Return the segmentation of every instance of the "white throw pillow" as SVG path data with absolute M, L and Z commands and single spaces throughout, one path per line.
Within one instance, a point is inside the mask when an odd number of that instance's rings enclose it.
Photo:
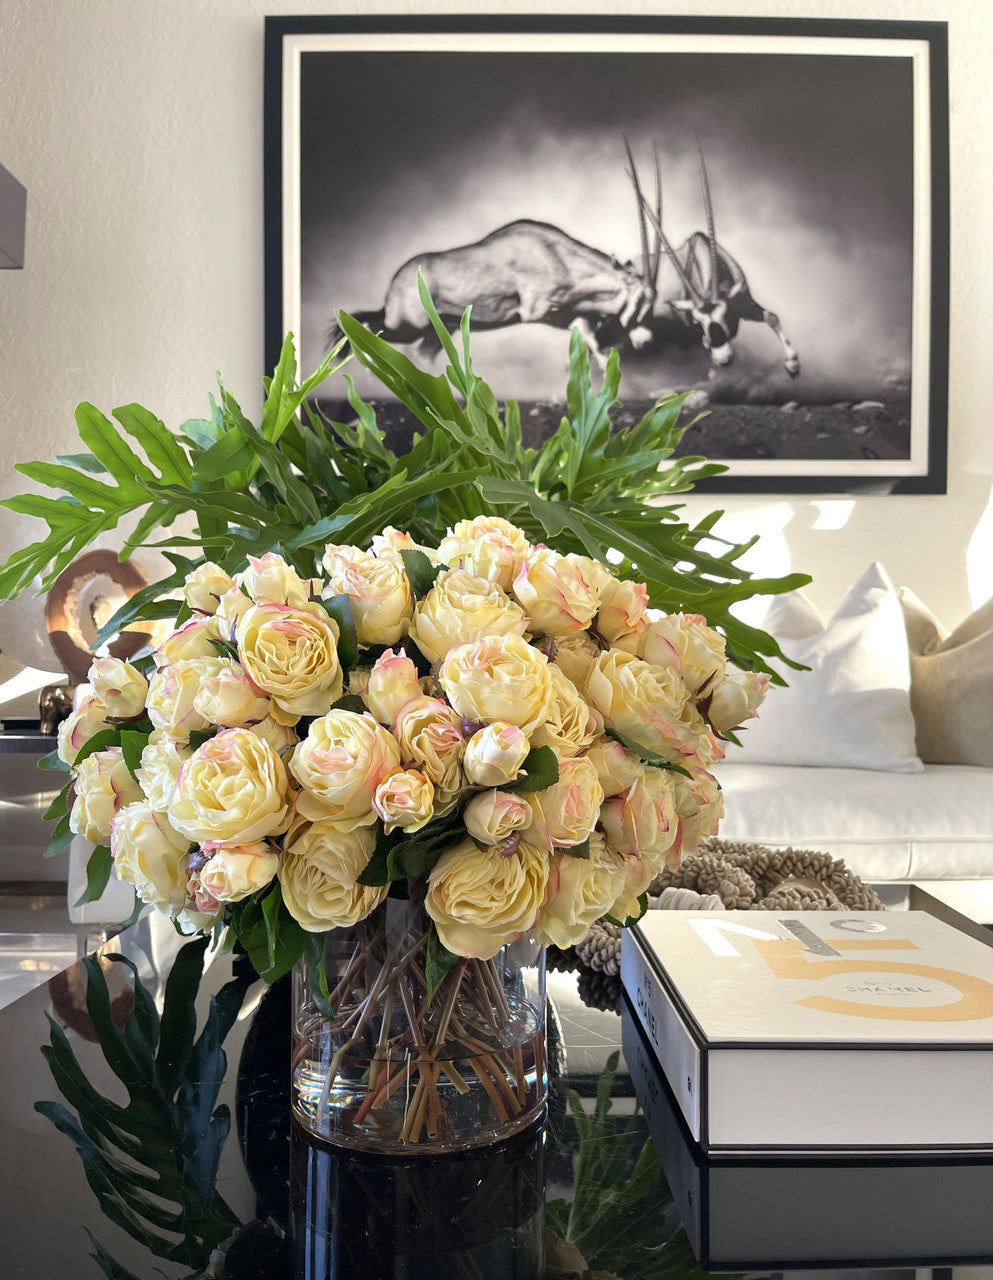
M 811 603 L 797 591 L 773 600 L 763 624 L 788 656 L 812 668 L 808 671 L 781 670 L 790 687 L 771 686 L 757 718 L 748 721 L 741 731 L 742 751 L 729 750 L 728 759 L 750 763 L 842 767 L 912 773 L 923 770 L 915 748 L 915 727 L 910 704 L 910 661 L 902 611 L 897 591 L 879 563 L 871 565 L 849 589 L 833 618 L 825 625 Z

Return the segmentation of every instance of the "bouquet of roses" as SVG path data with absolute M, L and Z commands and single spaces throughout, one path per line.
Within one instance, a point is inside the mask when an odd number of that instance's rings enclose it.
M 110 863 L 139 896 L 192 933 L 225 922 L 249 934 L 256 916 L 238 905 L 253 898 L 275 938 L 297 936 L 284 914 L 308 934 L 348 926 L 370 915 L 396 883 L 423 901 L 444 953 L 486 960 L 523 931 L 564 948 L 580 940 L 597 917 L 635 918 L 649 882 L 717 830 L 722 796 L 707 767 L 723 755 L 721 735 L 755 712 L 768 677 L 727 671 L 722 638 L 697 615 L 649 616 L 645 586 L 619 578 L 593 559 L 531 545 L 521 531 L 501 518 L 483 516 L 458 523 L 434 550 L 389 527 L 367 549 L 330 543 L 323 556 L 326 579 L 304 580 L 276 553 L 254 558 L 233 578 L 209 561 L 190 573 L 184 593 L 194 615 L 156 648 L 148 674 L 116 658 L 100 658 L 90 673 L 95 692 L 60 726 L 58 754 L 73 770 L 70 829 L 96 844 L 90 882 L 100 888 Z

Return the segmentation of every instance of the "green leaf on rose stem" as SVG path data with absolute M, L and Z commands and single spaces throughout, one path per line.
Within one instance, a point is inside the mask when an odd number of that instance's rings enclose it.
M 133 778 L 137 781 L 137 770 L 140 766 L 142 753 L 148 742 L 149 732 L 122 729 L 120 734 L 123 757 L 126 765 Z
M 380 827 L 373 852 L 365 867 L 357 878 L 357 883 L 367 887 L 380 887 L 390 882 L 388 859 L 392 842 L 390 837 L 386 835 L 384 830 Z
M 332 705 L 332 710 L 346 710 L 358 714 L 364 714 L 368 709 L 366 705 L 360 696 L 353 694 L 345 694 Z
M 692 777 L 691 773 L 685 768 L 668 760 L 651 749 L 642 745 L 611 727 L 605 729 L 606 736 L 616 741 L 630 751 L 639 756 L 644 763 L 652 766 L 679 773 L 687 777 Z
M 414 549 L 401 549 L 400 553 L 404 566 L 414 597 L 419 599 L 426 595 L 433 585 L 443 566 L 435 566 L 422 551 Z
M 604 916 L 604 919 L 620 928 L 630 928 L 635 924 L 644 916 L 648 909 L 648 896 L 647 891 L 638 896 L 637 900 L 640 909 L 637 915 L 633 915 L 622 921 L 608 914 Z
M 62 818 L 69 810 L 71 804 L 70 793 L 73 786 L 73 779 L 69 779 L 52 801 L 43 816 L 43 820 L 49 821 Z
M 311 974 L 311 988 L 315 1005 L 324 1016 L 334 1019 L 335 1013 L 331 1003 L 326 967 L 326 935 L 322 933 L 313 933 L 305 930 L 304 943 L 304 950 L 309 962 Z
M 188 742 L 189 748 L 194 752 L 205 743 L 215 736 L 214 732 L 204 731 L 192 731 L 189 735 Z
M 76 903 L 72 904 L 77 908 L 87 903 L 98 900 L 105 890 L 109 881 L 113 862 L 109 847 L 97 844 L 90 855 L 87 865 L 87 882 L 85 890 Z
M 64 851 L 70 845 L 74 835 L 70 827 L 70 815 L 67 811 L 60 820 L 50 840 L 49 846 L 45 851 L 43 857 L 47 859 L 56 856 Z
M 358 658 L 358 641 L 351 598 L 346 594 L 340 594 L 333 597 L 324 599 L 322 603 L 325 610 L 338 625 L 340 634 L 337 644 L 338 659 L 343 669 L 347 670 L 354 666 Z
M 527 793 L 541 791 L 555 784 L 559 778 L 558 760 L 553 750 L 547 746 L 539 746 L 530 750 L 523 763 L 523 775 L 513 782 L 505 785 L 502 789 L 507 791 Z
M 112 727 L 97 733 L 86 742 L 80 750 L 74 762 L 74 766 L 78 766 L 85 759 L 98 752 L 120 745 L 120 728 Z
M 226 639 L 211 639 L 210 643 L 217 651 L 217 656 L 228 658 L 236 662 L 240 662 L 240 655 L 237 644 L 234 641 Z
M 42 770 L 58 772 L 68 772 L 71 766 L 63 760 L 56 749 L 48 753 L 40 758 L 37 763 L 37 767 Z
M 590 839 L 588 836 L 584 841 L 574 846 L 562 848 L 561 852 L 568 856 L 580 859 L 589 859 L 590 855 Z
M 458 956 L 447 949 L 441 942 L 433 920 L 428 929 L 428 935 L 425 971 L 427 987 L 427 1004 L 430 1005 L 434 991 L 446 975 L 459 960 Z
M 280 885 L 277 880 L 270 891 L 262 900 L 261 905 L 266 933 L 268 966 L 265 971 L 260 973 L 264 980 L 271 982 L 292 968 L 303 952 L 306 939 L 305 931 L 289 913 L 283 904 Z

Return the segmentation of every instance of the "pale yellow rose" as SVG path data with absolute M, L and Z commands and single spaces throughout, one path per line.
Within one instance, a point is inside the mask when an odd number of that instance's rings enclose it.
M 222 731 L 201 745 L 182 766 L 168 814 L 170 822 L 181 833 L 198 842 L 208 841 L 246 843 L 282 833 L 286 829 L 290 808 L 289 784 L 285 768 L 278 754 L 264 741 L 246 729 L 236 728 Z
M 250 731 L 263 740 L 275 751 L 281 754 L 299 742 L 299 736 L 292 727 L 281 724 L 270 716 L 266 716 L 257 723 L 246 726 Z
M 398 770 L 380 783 L 373 797 L 373 807 L 382 820 L 387 834 L 398 828 L 411 833 L 416 832 L 428 824 L 434 815 L 434 786 L 426 774 L 414 769 Z
M 261 557 L 248 556 L 249 567 L 235 576 L 233 583 L 257 605 L 277 605 L 296 610 L 306 610 L 312 601 L 315 584 L 312 580 L 302 579 L 283 557 L 273 552 L 267 552 Z
M 527 619 L 522 609 L 496 584 L 461 570 L 442 572 L 424 598 L 417 603 L 410 626 L 410 636 L 421 652 L 432 662 L 441 660 L 454 645 L 477 641 L 484 636 L 510 635 L 523 636 L 527 628 Z
M 693 856 L 697 853 L 700 842 L 717 834 L 720 821 L 724 814 L 723 793 L 715 778 L 704 770 L 698 769 L 688 778 L 680 774 L 673 774 L 675 805 L 678 827 L 674 847 L 681 860 Z
M 212 615 L 216 613 L 220 598 L 234 587 L 233 579 L 216 563 L 206 561 L 194 569 L 187 577 L 183 592 L 187 603 L 194 611 L 206 615 Z
M 337 709 L 314 721 L 305 739 L 295 748 L 290 760 L 290 770 L 303 789 L 297 798 L 297 812 L 310 820 L 328 819 L 343 827 L 372 825 L 376 820 L 373 799 L 378 785 L 400 766 L 400 749 L 395 738 L 370 715 Z
M 106 845 L 109 840 L 113 821 L 120 808 L 143 798 L 141 789 L 130 774 L 120 747 L 112 747 L 103 751 L 93 752 L 74 768 L 74 788 L 75 796 L 70 812 L 69 828 L 93 844 Z
M 394 730 L 404 765 L 417 767 L 432 781 L 435 789 L 435 816 L 442 816 L 451 809 L 464 784 L 461 761 L 465 743 L 465 737 L 458 713 L 443 700 L 422 696 L 405 703 L 398 716 Z
M 98 733 L 111 727 L 107 719 L 108 711 L 102 700 L 94 695 L 82 700 L 77 708 L 64 720 L 59 724 L 57 732 L 57 748 L 59 757 L 64 763 L 72 765 L 83 747 Z
M 615 900 L 607 909 L 605 913 L 622 924 L 629 918 L 638 918 L 641 914 L 641 904 L 638 900 L 647 890 L 664 865 L 651 857 L 643 858 L 636 854 L 626 854 L 622 859 L 626 877 Z
M 520 563 L 532 548 L 521 530 L 501 517 L 482 515 L 469 520 L 459 521 L 442 541 L 437 553 L 440 560 L 452 568 L 464 569 L 472 575 L 493 582 L 509 593 Z
M 567 677 L 581 691 L 593 666 L 602 649 L 587 630 L 565 636 L 556 636 L 555 643 L 554 665 L 560 668 Z
M 209 857 L 198 874 L 201 887 L 217 902 L 236 902 L 267 887 L 275 876 L 279 865 L 279 856 L 275 846 L 266 842 L 254 842 L 219 845 L 215 842 L 206 842 L 201 851 Z
M 491 959 L 501 947 L 535 925 L 546 891 L 548 876 L 548 857 L 545 851 L 523 840 L 515 852 L 504 858 L 495 846 L 481 847 L 468 838 L 442 854 L 429 876 L 425 909 L 435 924 L 442 944 L 454 954 L 481 959 Z
M 530 620 L 531 630 L 537 634 L 557 636 L 578 632 L 588 627 L 597 612 L 598 596 L 582 558 L 565 556 L 546 547 L 533 549 L 524 559 L 514 579 L 512 592 Z
M 553 696 L 543 723 L 536 728 L 530 740 L 533 747 L 549 746 L 560 759 L 577 756 L 590 746 L 603 729 L 602 718 L 589 706 L 576 687 L 553 662 L 549 669 L 552 681 Z
M 159 669 L 180 661 L 201 658 L 217 658 L 219 653 L 216 642 L 224 637 L 220 622 L 215 616 L 192 618 L 165 638 L 152 654 L 155 665 Z
M 500 787 L 517 780 L 530 749 L 530 743 L 524 732 L 517 726 L 499 720 L 475 732 L 466 743 L 463 759 L 463 768 L 467 779 L 473 786 Z
M 253 607 L 242 616 L 237 625 L 236 637 L 241 664 L 250 680 L 273 700 L 270 714 L 281 723 L 293 724 L 301 716 L 322 716 L 342 694 L 344 680 L 337 650 L 339 627 L 323 609 L 315 605 L 313 612 L 266 604 Z
M 422 695 L 417 669 L 411 659 L 401 650 L 395 653 L 388 648 L 377 660 L 370 672 L 366 688 L 361 695 L 367 707 L 380 723 L 392 726 L 404 704 Z
M 554 695 L 549 665 L 546 657 L 517 634 L 483 636 L 476 642 L 457 646 L 446 655 L 437 677 L 449 701 L 458 713 L 469 721 L 484 724 L 500 721 L 515 724 L 529 735 L 546 719 Z
M 726 662 L 726 643 L 724 637 L 707 625 L 705 618 L 695 614 L 672 614 L 650 622 L 639 637 L 637 655 L 656 666 L 673 666 L 695 698 L 711 690 L 714 683 L 724 677 Z
M 351 544 L 336 544 L 331 543 L 326 544 L 322 560 L 322 566 L 327 574 L 331 574 L 340 569 L 343 565 L 358 563 L 375 559 L 373 552 Z
M 598 595 L 604 590 L 613 576 L 610 569 L 604 564 L 590 557 L 576 553 L 568 553 L 565 558 L 577 567 Z
M 647 768 L 627 791 L 604 801 L 600 814 L 600 824 L 610 844 L 622 854 L 630 854 L 645 858 L 662 858 L 673 849 L 677 834 L 674 773 L 658 768 Z
M 233 639 L 236 627 L 238 622 L 249 610 L 255 606 L 255 602 L 244 592 L 236 586 L 220 597 L 215 614 L 216 625 L 225 639 Z
M 278 874 L 284 903 L 293 918 L 308 932 L 322 932 L 328 929 L 350 927 L 368 916 L 386 897 L 389 886 L 367 887 L 358 883 L 358 878 L 368 863 L 376 843 L 375 831 L 370 827 L 358 827 L 345 830 L 331 821 L 323 820 L 293 828 L 286 843 Z
M 165 815 L 154 810 L 145 801 L 136 801 L 123 808 L 114 820 L 110 843 L 116 873 L 121 880 L 132 885 L 141 900 L 174 919 L 185 909 L 187 902 L 187 869 L 189 841 L 172 827 Z
M 351 601 L 357 637 L 360 644 L 393 645 L 405 635 L 413 612 L 414 602 L 409 581 L 403 568 L 388 560 L 369 558 L 352 562 L 332 557 L 324 596 L 346 594 Z
M 141 753 L 141 763 L 136 775 L 146 798 L 153 809 L 162 812 L 166 812 L 173 797 L 178 777 L 183 764 L 193 753 L 186 741 L 171 738 L 161 730 L 155 730 Z
M 205 676 L 194 698 L 193 707 L 209 724 L 226 727 L 242 727 L 258 723 L 268 716 L 270 708 L 270 700 L 257 691 L 239 665 L 225 659 L 215 673 Z
M 367 690 L 372 670 L 372 666 L 358 665 L 349 670 L 346 690 L 349 696 L 364 697 Z
M 204 682 L 209 678 L 217 675 L 228 665 L 225 659 L 214 657 L 183 659 L 161 668 L 152 675 L 146 701 L 147 714 L 153 725 L 175 739 L 186 741 L 192 732 L 202 732 L 212 727 L 212 722 L 197 709 L 196 701 Z
M 745 721 L 757 715 L 757 711 L 764 699 L 769 685 L 770 677 L 764 673 L 736 671 L 717 682 L 707 706 L 707 716 L 715 732 L 720 733 L 737 728 Z
M 432 564 L 438 564 L 436 552 L 429 548 L 417 544 L 409 533 L 398 530 L 392 526 L 387 526 L 381 533 L 374 536 L 371 542 L 371 553 L 378 559 L 390 561 L 402 569 L 404 567 L 401 550 L 420 551 L 428 557 Z
M 526 798 L 532 811 L 533 829 L 530 838 L 538 840 L 547 848 L 568 848 L 583 843 L 590 834 L 596 824 L 605 797 L 593 764 L 584 757 L 559 760 L 559 780 L 546 789 L 528 794 Z
M 587 678 L 584 692 L 589 702 L 603 717 L 607 725 L 635 743 L 678 764 L 683 757 L 697 757 L 706 764 L 713 759 L 713 746 L 708 728 L 695 708 L 691 695 L 674 668 L 659 667 L 617 649 L 611 649 L 599 655 Z
M 551 860 L 547 895 L 542 907 L 537 933 L 538 941 L 565 949 L 582 941 L 593 924 L 610 910 L 627 886 L 628 871 L 624 858 L 609 846 L 599 830 L 591 833 L 589 855 L 585 858 L 574 857 L 565 852 L 554 854 Z
M 149 683 L 144 675 L 130 663 L 114 657 L 103 657 L 95 660 L 89 669 L 88 678 L 97 697 L 101 699 L 107 708 L 108 716 L 126 720 L 136 718 L 143 712 Z
M 522 832 L 532 824 L 532 811 L 525 797 L 497 790 L 488 790 L 473 797 L 463 812 L 463 820 L 468 834 L 481 843 L 487 845 L 501 845 L 517 832 Z
M 606 797 L 615 796 L 628 789 L 643 773 L 644 767 L 640 759 L 613 739 L 603 737 L 596 740 L 586 753 L 586 757 L 594 766 Z
M 648 592 L 645 584 L 616 578 L 610 575 L 599 593 L 599 607 L 595 626 L 598 634 L 610 644 L 630 650 L 647 626 Z

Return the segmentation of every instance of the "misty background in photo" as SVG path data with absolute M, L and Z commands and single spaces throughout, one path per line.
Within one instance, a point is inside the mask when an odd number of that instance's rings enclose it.
M 518 218 L 548 222 L 590 247 L 642 268 L 637 206 L 626 171 L 624 137 L 630 140 L 645 192 L 652 200 L 652 146 L 660 146 L 664 191 L 663 228 L 674 247 L 706 225 L 697 154 L 698 141 L 706 156 L 718 241 L 742 267 L 753 299 L 776 313 L 800 358 L 801 376 L 789 379 L 775 334 L 764 324 L 744 320 L 734 343 L 735 364 L 708 380 L 709 355 L 698 346 L 622 352 L 624 399 L 650 398 L 670 390 L 704 385 L 714 401 L 775 405 L 909 399 L 913 228 L 913 91 L 908 58 L 754 54 L 569 53 L 305 53 L 301 62 L 301 364 L 309 371 L 324 353 L 335 310 L 373 311 L 382 307 L 393 273 L 413 255 L 465 245 Z M 569 331 L 532 324 L 477 334 L 473 346 L 476 367 L 500 395 L 523 401 L 562 400 Z M 357 375 L 360 391 L 383 396 L 376 381 Z

